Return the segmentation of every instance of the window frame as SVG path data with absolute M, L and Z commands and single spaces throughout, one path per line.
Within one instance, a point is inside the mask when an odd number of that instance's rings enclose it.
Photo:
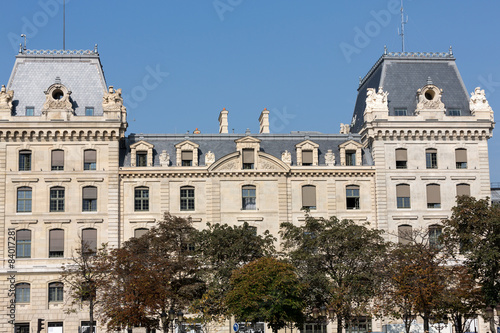
M 180 187 L 180 210 L 183 211 L 195 211 L 195 206 L 196 208 L 195 201 L 195 187 L 191 186 L 184 186 Z
M 52 282 L 48 284 L 48 302 L 51 303 L 60 303 L 64 301 L 64 284 L 61 282 Z
M 31 213 L 32 211 L 32 187 L 23 186 L 22 187 L 18 187 L 16 193 L 16 212 L 19 213 Z M 24 197 L 20 198 L 20 193 L 25 193 Z M 26 197 L 26 195 L 29 191 L 29 198 Z M 22 208 L 21 210 L 20 208 L 20 204 L 23 203 Z M 29 205 L 29 209 L 25 207 Z
M 256 186 L 254 185 L 243 185 L 241 189 L 242 203 L 242 210 L 257 210 L 256 197 L 257 197 Z
M 441 247 L 442 245 L 440 241 L 439 242 L 439 237 L 441 236 L 443 228 L 443 226 L 438 224 L 428 225 L 428 237 L 429 247 L 434 248 L 436 249 Z
M 89 106 L 85 107 L 85 116 L 93 116 L 95 115 L 95 111 L 94 107 L 87 107 Z
M 251 148 L 243 148 L 242 151 L 242 169 L 247 170 L 251 170 L 255 168 L 255 159 L 254 155 L 255 153 L 255 149 Z
M 52 150 L 51 151 L 51 171 L 63 171 L 64 169 L 64 150 L 60 149 L 54 149 Z M 61 163 L 54 159 L 54 153 L 56 153 L 57 152 L 58 154 L 62 153 L 62 165 L 60 165 Z
M 467 169 L 468 167 L 467 149 L 463 148 L 456 148 L 455 151 L 455 163 L 456 169 Z
M 395 151 L 395 155 L 396 169 L 407 169 L 408 158 L 407 157 L 407 149 L 405 148 L 396 148 Z M 403 157 L 402 155 L 404 155 L 404 159 Z
M 49 193 L 50 193 L 49 198 L 49 211 L 52 212 L 64 212 L 65 210 L 65 188 L 60 186 L 54 186 L 56 187 L 51 187 Z
M 35 107 L 33 106 L 26 106 L 25 109 L 25 116 L 31 117 L 35 115 Z
M 137 212 L 142 212 L 149 211 L 149 187 L 145 187 L 141 186 L 139 187 L 135 187 L 134 190 L 134 211 Z M 145 197 L 144 194 L 148 194 Z
M 23 258 L 31 258 L 32 233 L 33 232 L 29 229 L 20 229 L 16 230 L 16 258 L 22 259 Z M 30 237 L 21 237 L 20 238 L 19 233 L 23 232 L 30 235 L 28 236 Z M 20 252 L 19 249 L 23 249 Z M 22 253 L 22 255 L 19 254 Z M 27 239 L 22 239 L 25 238 Z
M 188 167 L 193 165 L 194 152 L 191 150 L 181 150 L 181 166 Z
M 397 184 L 396 187 L 396 198 L 397 208 L 400 209 L 411 209 L 411 188 L 409 184 Z M 408 193 L 404 192 L 408 191 Z
M 312 210 L 316 210 L 317 208 L 316 186 L 308 184 L 309 185 L 304 185 L 301 187 L 302 197 L 302 209 Z
M 63 258 L 64 256 L 64 229 L 59 228 L 49 229 L 49 258 Z M 58 241 L 60 238 L 60 245 Z M 57 242 L 55 243 L 52 242 Z
M 402 116 L 406 116 L 408 115 L 408 111 L 407 108 L 402 108 L 402 107 L 400 108 L 394 108 L 394 116 L 398 116 L 396 117 Z
M 97 210 L 98 190 L 96 186 L 86 186 L 82 188 L 82 212 L 97 212 Z M 89 190 L 95 191 L 95 196 L 90 196 L 90 193 L 85 193 L 91 191 Z
M 345 165 L 348 166 L 356 166 L 356 150 L 345 150 Z
M 347 185 L 345 189 L 346 201 L 346 209 L 349 210 L 359 210 L 360 208 L 360 186 L 358 185 Z M 352 201 L 352 203 L 349 202 Z
M 410 244 L 412 242 L 413 230 L 411 225 L 408 224 L 398 225 L 398 243 L 404 245 Z
M 147 228 L 137 228 L 135 229 L 134 230 L 134 236 L 132 237 L 137 238 L 138 238 L 142 236 L 144 234 L 148 232 L 150 230 Z
M 15 285 L 15 302 L 23 304 L 30 303 L 31 293 L 31 284 L 26 282 L 20 282 Z M 20 295 L 19 291 L 23 291 Z
M 448 110 L 448 116 L 461 116 L 461 109 L 453 108 Z
M 24 149 L 19 151 L 18 162 L 19 162 L 18 166 L 18 170 L 21 171 L 31 171 L 32 167 L 32 151 L 27 149 Z
M 426 186 L 427 208 L 430 209 L 440 209 L 441 207 L 441 203 L 440 186 L 441 185 L 437 184 L 432 183 L 434 184 L 427 184 Z M 435 190 L 437 186 L 438 191 L 438 195 L 439 199 L 438 202 L 433 202 L 432 197 L 436 196 L 436 195 L 430 192 L 432 186 Z
M 142 150 L 138 150 L 140 151 L 136 151 L 136 166 L 139 167 L 146 167 L 148 163 L 147 164 L 148 158 L 148 151 Z
M 426 162 L 426 169 L 437 169 L 438 167 L 437 153 L 437 149 L 433 148 L 428 148 L 425 150 Z
M 83 249 L 84 254 L 95 254 L 97 251 L 97 243 L 98 239 L 97 230 L 96 228 L 84 228 L 81 232 L 81 249 Z
M 97 151 L 94 149 L 85 149 L 84 152 L 84 171 L 95 171 L 96 169 Z M 90 157 L 92 156 L 87 156 L 93 152 L 94 156 L 94 158 Z

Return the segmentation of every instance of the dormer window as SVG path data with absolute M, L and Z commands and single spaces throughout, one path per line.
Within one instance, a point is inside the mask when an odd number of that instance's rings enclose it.
M 136 166 L 139 167 L 143 167 L 147 166 L 147 155 L 148 157 L 147 151 L 137 151 L 136 154 Z
M 354 150 L 346 150 L 345 154 L 346 164 L 344 165 L 351 166 L 355 166 L 356 164 L 356 151 Z
M 343 166 L 358 166 L 362 165 L 362 144 L 353 140 L 348 141 L 343 143 L 339 145 L 340 150 L 341 164 Z
M 311 150 L 302 150 L 302 165 L 305 166 L 312 166 L 313 164 L 313 151 Z
M 176 151 L 176 165 L 179 166 L 189 167 L 190 166 L 198 166 L 198 151 L 199 145 L 189 140 L 186 140 L 182 142 L 175 145 Z
M 26 107 L 26 111 L 25 115 L 28 116 L 34 116 L 34 114 L 35 108 L 32 106 L 28 106 Z
M 407 116 L 407 109 L 405 108 L 395 108 L 394 111 L 394 116 Z
M 181 152 L 182 166 L 192 166 L 193 164 L 193 152 L 192 150 L 190 151 L 183 151 Z
M 254 149 L 243 149 L 242 152 L 243 169 L 254 169 Z
M 85 116 L 94 116 L 94 108 L 92 107 L 86 107 L 85 110 Z
M 461 116 L 461 110 L 459 109 L 451 109 L 448 111 L 448 115 L 451 116 Z
M 140 167 L 153 166 L 153 147 L 155 146 L 142 140 L 130 146 L 131 152 L 131 160 L 130 162 L 132 167 Z
M 296 147 L 297 161 L 297 165 L 302 166 L 318 166 L 318 152 L 319 144 L 316 143 L 309 140 L 306 140 L 294 146 Z

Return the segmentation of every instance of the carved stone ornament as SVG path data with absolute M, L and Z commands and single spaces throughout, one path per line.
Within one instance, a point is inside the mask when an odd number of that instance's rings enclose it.
M 289 151 L 285 150 L 282 154 L 281 156 L 281 160 L 288 165 L 291 165 L 292 161 L 291 154 Z
M 227 171 L 240 170 L 238 161 L 236 161 L 232 160 L 234 161 L 229 161 L 221 165 L 219 169 L 221 171 Z
M 486 98 L 484 90 L 480 89 L 480 87 L 476 87 L 474 91 L 474 92 L 471 93 L 470 104 L 470 109 L 472 114 L 474 115 L 476 111 L 492 111 L 492 110 Z
M 441 101 L 443 90 L 432 84 L 428 84 L 422 88 L 417 91 L 418 102 L 415 113 L 418 115 L 420 110 L 426 110 L 428 109 L 445 111 L 445 104 Z
M 170 164 L 170 157 L 166 150 L 162 150 L 162 152 L 159 157 L 160 165 L 163 167 L 168 167 Z
M 366 105 L 366 109 L 367 111 L 378 110 L 388 110 L 388 102 L 387 97 L 389 93 L 383 91 L 382 87 L 379 87 L 378 91 L 376 92 L 374 88 L 368 88 L 367 90 Z
M 0 110 L 12 110 L 12 102 L 14 94 L 14 90 L 6 91 L 5 85 L 2 85 L 0 92 Z
M 350 132 L 350 126 L 349 124 L 345 124 L 341 123 L 340 126 L 340 134 L 349 134 Z
M 58 111 L 71 111 L 73 110 L 71 101 L 70 100 L 71 91 L 68 90 L 62 83 L 56 83 L 52 85 L 44 92 L 46 96 L 46 100 L 43 106 L 43 111 L 57 110 Z
M 119 89 L 114 90 L 113 86 L 109 86 L 108 92 L 105 92 L 103 98 L 102 107 L 103 105 L 103 111 L 123 111 L 124 107 L 123 104 L 122 91 L 123 90 Z
M 215 162 L 215 156 L 213 152 L 209 151 L 205 154 L 205 165 L 208 166 L 209 166 Z
M 331 149 L 328 149 L 326 154 L 325 155 L 325 164 L 328 166 L 334 166 L 335 164 L 335 155 Z

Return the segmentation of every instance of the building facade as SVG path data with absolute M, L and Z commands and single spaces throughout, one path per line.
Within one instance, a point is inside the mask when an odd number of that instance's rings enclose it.
M 196 227 L 204 228 L 207 222 L 235 225 L 247 222 L 260 233 L 266 230 L 277 236 L 281 222 L 303 223 L 305 207 L 316 217 L 335 216 L 369 224 L 385 231 L 388 239 L 398 241 L 398 236 L 412 228 L 428 228 L 438 235 L 440 220 L 450 216 L 457 194 L 468 194 L 480 198 L 490 196 L 487 140 L 491 137 L 494 125 L 493 112 L 480 88 L 468 95 L 451 52 L 436 54 L 385 53 L 360 83 L 351 125 L 341 124 L 338 135 L 313 132 L 270 133 L 268 110 L 264 109 L 259 116 L 259 133 L 228 134 L 229 112 L 224 109 L 219 113 L 219 134 L 202 134 L 197 130 L 187 134 L 141 135 L 124 135 L 127 128 L 126 111 L 120 90 L 106 84 L 97 49 L 86 51 L 45 51 L 21 50 L 17 56 L 10 79 L 0 92 L 0 209 L 1 268 L 0 327 L 1 332 L 13 332 L 15 325 L 24 333 L 35 329 L 39 317 L 52 332 L 75 332 L 89 324 L 86 311 L 67 315 L 64 311 L 64 287 L 59 280 L 61 265 L 69 260 L 83 240 L 95 247 L 104 242 L 115 248 L 131 237 L 139 236 L 161 219 L 164 212 L 191 218 Z M 374 321 L 369 325 L 373 331 L 381 331 L 388 321 Z

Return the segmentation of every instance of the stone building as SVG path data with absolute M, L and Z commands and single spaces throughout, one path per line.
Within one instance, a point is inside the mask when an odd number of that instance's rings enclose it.
M 229 112 L 223 108 L 219 115 L 219 134 L 198 133 L 153 135 L 124 135 L 127 128 L 126 111 L 120 90 L 107 85 L 96 49 L 87 51 L 45 51 L 23 50 L 17 55 L 11 77 L 0 93 L 0 212 L 1 266 L 0 328 L 1 332 L 13 332 L 9 306 L 15 303 L 15 325 L 24 333 L 36 328 L 39 317 L 52 332 L 76 332 L 89 321 L 85 311 L 68 315 L 63 310 L 63 286 L 59 280 L 60 267 L 84 239 L 94 247 L 103 242 L 115 247 L 131 237 L 140 235 L 162 218 L 164 212 L 192 218 L 195 226 L 203 228 L 206 222 L 236 224 L 247 222 L 259 232 L 270 231 L 277 236 L 280 222 L 301 223 L 304 219 L 303 207 L 309 208 L 313 216 L 348 218 L 386 231 L 389 238 L 396 241 L 401 233 L 412 228 L 428 228 L 438 236 L 440 220 L 449 216 L 457 194 L 468 194 L 482 198 L 490 195 L 487 139 L 491 137 L 494 125 L 493 114 L 482 89 L 477 88 L 469 95 L 457 69 L 452 53 L 384 53 L 360 83 L 351 126 L 342 124 L 338 135 L 314 132 L 270 133 L 268 109 L 260 112 L 260 133 L 228 134 Z M 385 321 L 365 321 L 359 331 L 382 331 Z

